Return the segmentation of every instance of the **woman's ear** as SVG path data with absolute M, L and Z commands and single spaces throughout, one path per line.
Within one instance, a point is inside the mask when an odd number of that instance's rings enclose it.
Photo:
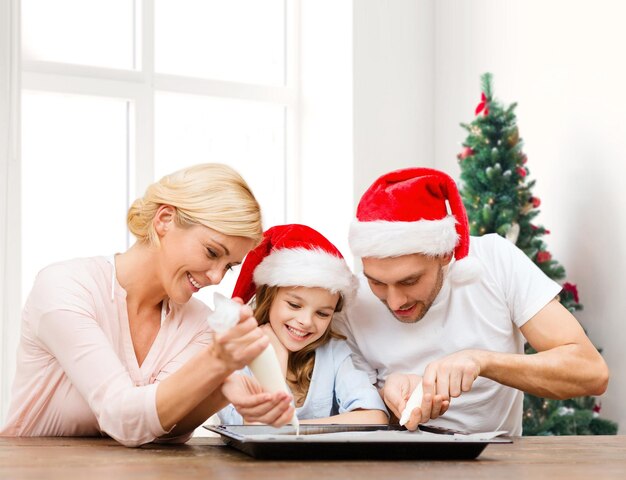
M 153 224 L 155 231 L 160 238 L 165 235 L 167 231 L 171 228 L 175 219 L 176 211 L 175 207 L 168 205 L 161 205 L 158 209 L 153 219 Z

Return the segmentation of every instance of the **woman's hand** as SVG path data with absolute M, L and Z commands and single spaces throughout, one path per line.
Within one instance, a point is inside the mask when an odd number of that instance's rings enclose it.
M 225 332 L 221 333 L 215 333 L 214 337 L 214 341 L 211 346 L 214 357 L 223 364 L 226 369 L 231 372 L 238 370 L 249 364 L 255 358 L 267 347 L 269 340 L 259 327 L 250 307 L 248 306 L 242 306 L 240 312 L 240 318 L 239 323 Z
M 246 423 L 261 423 L 279 427 L 284 425 L 290 421 L 294 413 L 291 396 L 285 392 L 279 392 L 272 394 L 265 392 L 256 379 L 247 375 L 233 374 L 225 380 L 222 386 L 222 393 L 242 416 Z

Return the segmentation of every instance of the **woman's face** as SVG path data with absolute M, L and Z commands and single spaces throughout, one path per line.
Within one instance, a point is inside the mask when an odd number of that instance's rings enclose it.
M 176 303 L 186 303 L 191 298 L 192 294 L 207 286 L 219 284 L 227 271 L 236 265 L 240 264 L 245 256 L 254 246 L 254 241 L 249 238 L 225 235 L 207 227 L 199 225 L 188 227 L 182 227 L 171 221 L 160 236 L 160 266 L 161 280 L 168 296 Z
M 269 317 L 271 326 L 281 343 L 291 352 L 297 351 L 319 339 L 329 327 L 335 309 L 339 299 L 339 294 L 334 294 L 323 288 L 295 287 L 282 287 L 278 292 L 270 308 Z

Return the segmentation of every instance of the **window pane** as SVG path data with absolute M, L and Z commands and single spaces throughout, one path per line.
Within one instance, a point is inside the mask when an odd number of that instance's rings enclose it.
M 156 93 L 155 105 L 155 174 L 157 178 L 189 165 L 208 162 L 225 163 L 236 169 L 247 181 L 261 206 L 265 228 L 285 221 L 285 107 L 267 104 L 169 93 Z M 237 275 L 233 272 L 227 274 L 218 290 L 230 295 Z M 207 290 L 201 298 L 211 305 L 211 300 L 205 296 L 211 291 Z
M 134 2 L 127 0 L 22 0 L 22 41 L 25 58 L 114 68 L 130 69 L 134 68 Z
M 31 92 L 23 92 L 22 102 L 22 295 L 25 300 L 37 272 L 49 263 L 77 257 L 112 254 L 126 250 L 127 170 L 127 102 L 120 100 Z
M 275 85 L 283 85 L 285 73 L 285 0 L 155 0 L 155 68 L 157 72 L 222 80 Z

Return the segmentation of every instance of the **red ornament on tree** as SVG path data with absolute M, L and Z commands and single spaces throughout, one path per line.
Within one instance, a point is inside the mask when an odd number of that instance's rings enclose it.
M 522 164 L 526 164 L 528 160 L 526 154 L 523 154 L 522 157 Z
M 567 292 L 571 293 L 576 303 L 579 303 L 579 298 L 577 289 L 577 285 L 567 282 L 563 284 L 563 290 Z
M 479 115 L 482 111 L 484 114 L 486 117 L 489 113 L 487 98 L 484 93 L 483 91 L 481 94 L 481 101 L 478 105 L 475 110 L 475 115 Z
M 521 167 L 517 167 L 516 170 L 517 174 L 522 178 L 524 178 L 527 174 L 527 172 L 525 168 Z
M 457 158 L 461 161 L 469 157 L 474 155 L 475 152 L 469 147 L 465 146 L 461 152 L 457 155 Z
M 551 260 L 551 256 L 550 252 L 546 251 L 539 251 L 537 254 L 536 259 L 538 263 L 544 263 L 550 260 Z
M 537 197 L 531 197 L 531 199 L 530 200 L 534 208 L 538 208 L 541 204 L 541 200 Z

